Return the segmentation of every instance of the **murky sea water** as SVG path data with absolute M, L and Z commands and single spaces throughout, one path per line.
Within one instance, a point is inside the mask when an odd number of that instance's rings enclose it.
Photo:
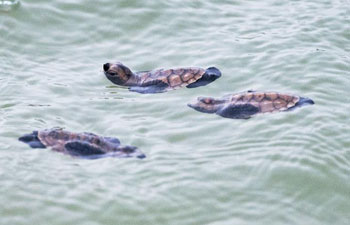
M 0 11 L 0 224 L 66 225 L 127 224 L 197 225 L 268 224 L 329 224 L 346 225 L 350 223 L 350 2 L 342 0 L 278 1 L 239 0 L 207 1 L 146 1 L 140 0 L 62 1 L 22 0 L 21 5 Z M 36 130 L 60 126 L 77 132 L 87 131 L 107 136 L 116 136 L 125 144 L 138 146 L 147 156 L 145 160 L 109 158 L 97 160 L 81 160 L 45 149 L 34 150 L 16 140 L 21 135 Z M 135 71 L 184 66 L 219 67 L 224 75 L 210 85 L 194 89 L 182 89 L 154 95 L 142 95 L 114 85 L 104 77 L 101 64 L 119 60 Z M 266 114 L 247 120 L 232 120 L 197 112 L 185 105 L 199 96 L 221 96 L 250 89 L 285 92 L 312 98 L 317 104 L 286 113 Z

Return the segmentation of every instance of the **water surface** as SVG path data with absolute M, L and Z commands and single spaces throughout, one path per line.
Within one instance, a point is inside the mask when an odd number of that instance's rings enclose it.
M 334 0 L 288 1 L 243 1 L 179 1 L 106 0 L 100 1 L 58 1 L 26 0 L 13 9 L 0 11 L 0 201 L 0 224 L 114 224 L 228 225 L 235 224 L 349 224 L 350 218 L 350 67 L 350 24 L 349 1 Z M 145 160 L 108 158 L 97 160 L 81 160 L 47 150 L 34 150 L 16 140 L 19 136 L 34 130 L 60 126 L 76 132 L 88 131 L 107 136 L 116 136 L 125 144 L 138 146 L 147 156 Z M 102 63 L 119 60 L 135 71 L 184 66 L 219 67 L 224 75 L 209 86 L 193 89 L 183 89 L 155 95 L 142 95 L 114 85 L 105 78 L 102 72 Z M 199 96 L 221 96 L 250 89 L 278 91 L 311 97 L 317 104 L 286 113 L 268 114 L 246 120 L 231 120 L 208 114 L 198 113 L 185 105 Z

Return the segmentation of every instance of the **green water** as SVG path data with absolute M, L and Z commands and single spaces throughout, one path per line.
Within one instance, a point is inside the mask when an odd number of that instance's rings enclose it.
M 62 1 L 22 0 L 21 4 L 9 9 L 0 9 L 0 223 L 6 225 L 68 225 L 95 225 L 99 224 L 124 225 L 152 224 L 170 225 L 315 224 L 346 225 L 350 223 L 350 2 L 340 0 L 281 1 L 265 0 L 182 1 L 178 0 L 160 1 L 129 0 L 119 1 Z M 116 136 L 125 144 L 138 146 L 147 156 L 145 160 L 109 158 L 97 160 L 81 160 L 47 150 L 34 150 L 16 140 L 21 135 L 36 130 L 60 126 L 77 132 L 87 131 L 107 136 Z M 120 61 L 135 71 L 185 66 L 216 67 L 221 69 L 223 76 L 209 86 L 193 89 L 182 89 L 154 95 L 142 95 L 114 85 L 105 78 L 102 71 L 102 63 Z M 312 98 L 317 104 L 286 113 L 266 114 L 247 120 L 232 120 L 197 112 L 185 105 L 200 96 L 221 96 L 250 89 L 285 92 Z

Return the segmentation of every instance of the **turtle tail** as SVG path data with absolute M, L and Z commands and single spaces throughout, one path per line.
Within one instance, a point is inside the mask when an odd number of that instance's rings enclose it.
M 31 147 L 34 148 L 46 148 L 46 146 L 39 140 L 38 135 L 38 131 L 34 131 L 30 134 L 27 134 L 20 137 L 19 138 L 18 140 L 27 144 Z
M 188 85 L 187 88 L 193 88 L 201 86 L 204 86 L 212 82 L 221 77 L 221 71 L 215 67 L 210 67 L 206 69 L 205 72 L 201 78 L 195 82 Z

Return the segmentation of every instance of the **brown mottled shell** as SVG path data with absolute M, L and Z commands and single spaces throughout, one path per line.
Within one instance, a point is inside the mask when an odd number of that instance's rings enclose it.
M 269 112 L 284 111 L 296 105 L 300 98 L 297 96 L 285 94 L 281 94 L 276 92 L 244 92 L 246 93 L 233 94 L 229 99 L 229 104 L 236 104 L 234 105 L 243 104 L 250 104 L 255 106 L 259 108 L 259 112 L 264 113 Z
M 205 74 L 205 70 L 201 68 L 191 67 L 189 68 L 185 68 L 171 69 L 163 70 L 163 69 L 151 71 L 144 73 L 140 74 L 142 83 L 145 83 L 157 80 L 159 80 L 170 86 L 167 88 L 174 89 L 179 87 L 183 87 L 195 82 L 199 79 Z
M 71 141 L 84 141 L 88 143 L 97 148 L 99 148 L 107 152 L 113 151 L 113 147 L 110 143 L 106 142 L 104 138 L 91 133 L 73 133 L 60 129 L 54 129 L 50 130 L 46 130 L 40 131 L 38 133 L 38 137 L 41 142 L 46 146 L 48 147 L 52 147 L 53 150 L 61 152 L 66 152 L 65 148 L 65 144 Z

